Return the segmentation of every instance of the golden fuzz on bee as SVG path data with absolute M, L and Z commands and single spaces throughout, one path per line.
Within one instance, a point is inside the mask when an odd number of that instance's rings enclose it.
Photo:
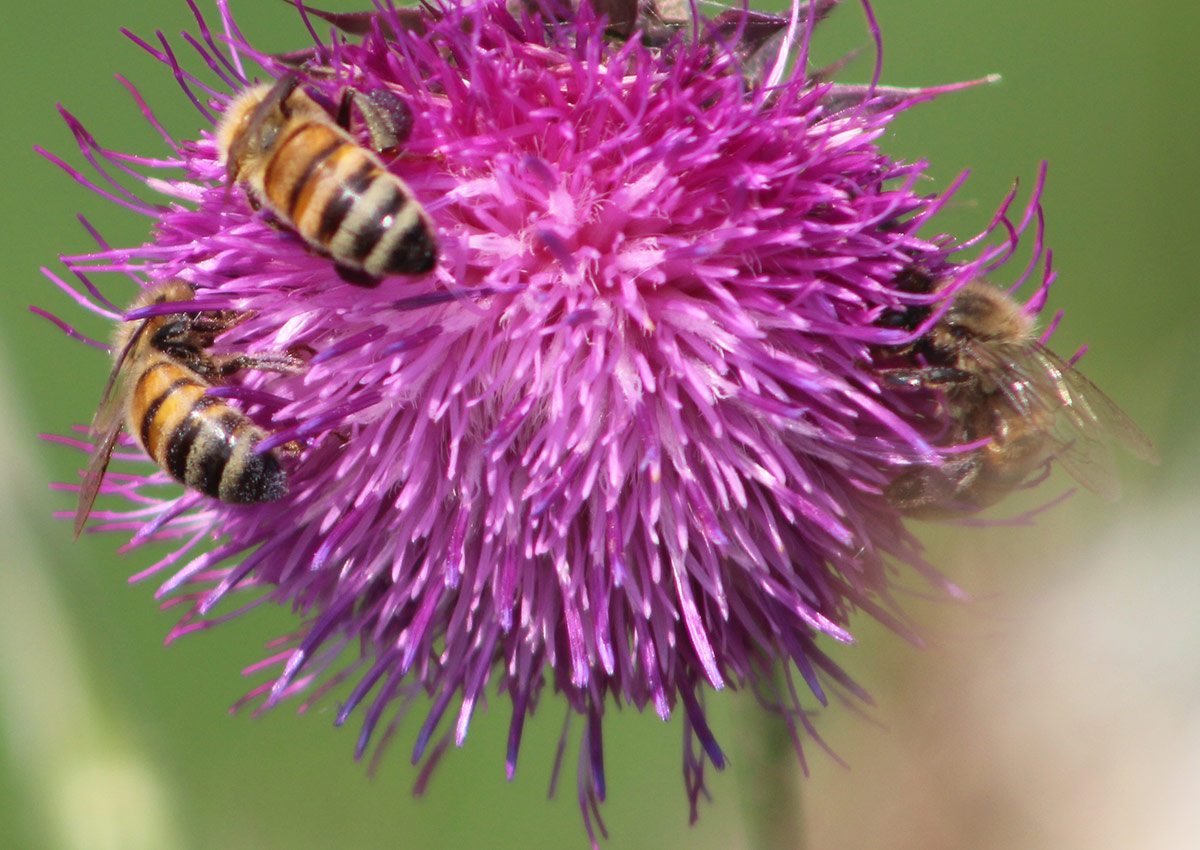
M 1118 444 L 1139 458 L 1156 462 L 1154 447 L 1133 421 L 1087 378 L 1036 339 L 1033 318 L 1007 292 L 976 279 L 958 289 L 945 313 L 912 343 L 880 351 L 887 366 L 879 371 L 887 382 L 912 389 L 940 391 L 950 428 L 941 443 L 947 448 L 982 442 L 979 447 L 946 453 L 939 465 L 916 465 L 897 476 L 885 489 L 885 496 L 901 513 L 920 518 L 946 518 L 990 506 L 1027 482 L 1031 475 L 1055 459 L 1080 483 L 1106 498 L 1115 499 L 1119 491 L 1110 445 Z M 889 324 L 915 332 L 934 313 L 931 306 L 918 306 L 890 316 Z M 911 271 L 899 281 L 903 290 L 925 293 L 938 291 L 934 279 Z
M 315 249 L 331 257 L 340 267 L 378 279 L 391 274 L 424 274 L 433 268 L 438 257 L 433 223 L 406 183 L 388 169 L 378 156 L 361 145 L 303 90 L 297 78 L 288 74 L 274 83 L 251 87 L 231 103 L 217 129 L 216 140 L 230 183 L 242 183 L 252 201 L 267 208 Z
M 192 489 L 228 503 L 251 503 L 277 500 L 288 492 L 287 476 L 276 451 L 253 451 L 268 434 L 240 411 L 205 392 L 236 368 L 266 368 L 278 371 L 295 371 L 298 362 L 289 357 L 213 357 L 208 351 L 216 335 L 238 323 L 240 317 L 231 313 L 200 313 L 183 311 L 120 324 L 114 347 L 114 367 L 92 426 L 95 443 L 80 493 L 75 520 L 76 537 L 83 530 L 122 426 L 162 470 Z M 170 280 L 144 291 L 128 309 L 132 310 L 154 304 L 191 301 L 195 295 L 189 284 Z

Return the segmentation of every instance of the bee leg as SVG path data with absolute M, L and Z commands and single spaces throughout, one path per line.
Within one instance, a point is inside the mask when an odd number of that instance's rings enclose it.
M 970 373 L 948 366 L 929 366 L 925 367 L 909 368 L 902 367 L 878 369 L 876 373 L 888 383 L 899 387 L 916 390 L 926 389 L 950 388 L 969 383 L 976 379 Z
M 382 279 L 374 276 L 362 270 L 349 267 L 335 262 L 334 267 L 335 273 L 344 281 L 353 285 L 366 288 L 375 288 L 381 283 Z
M 216 336 L 237 322 L 232 318 L 235 314 L 224 311 L 218 311 L 184 315 L 165 323 L 155 331 L 150 341 L 153 348 L 166 354 L 171 358 L 206 376 L 212 373 L 212 359 L 207 350 Z
M 265 354 L 243 355 L 230 354 L 212 356 L 211 361 L 215 376 L 222 378 L 245 369 L 275 372 L 281 374 L 298 374 L 308 368 L 304 360 L 291 354 Z
M 352 108 L 356 106 L 366 125 L 374 150 L 390 156 L 398 155 L 400 146 L 411 136 L 414 120 L 412 111 L 406 101 L 388 89 L 378 88 L 366 93 L 359 92 L 347 87 L 343 92 L 337 116 L 338 124 L 349 130 Z
M 348 86 L 342 90 L 338 106 L 336 117 L 336 124 L 343 129 L 351 130 L 352 108 L 354 101 L 354 91 Z
M 947 455 L 940 466 L 920 466 L 911 468 L 901 473 L 884 488 L 884 496 L 894 508 L 906 516 L 921 519 L 947 519 L 973 512 L 991 503 L 972 488 L 984 471 L 983 455 L 977 450 L 956 455 Z
M 251 118 L 251 126 L 254 126 L 256 119 L 261 120 L 261 116 L 270 115 L 277 107 L 285 117 L 290 117 L 292 113 L 292 105 L 287 102 L 292 94 L 300 85 L 300 78 L 293 74 L 287 73 L 278 78 L 273 86 L 260 103 L 256 106 Z
M 196 314 L 190 319 L 189 333 L 198 333 L 208 336 L 214 337 L 250 317 L 250 312 L 223 311 L 210 311 Z

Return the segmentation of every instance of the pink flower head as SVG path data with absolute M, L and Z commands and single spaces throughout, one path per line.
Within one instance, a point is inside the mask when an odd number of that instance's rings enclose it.
M 463 743 L 476 706 L 491 693 L 512 703 L 507 769 L 514 774 L 524 721 L 548 683 L 583 720 L 578 792 L 590 835 L 597 802 L 604 798 L 603 713 L 620 703 L 685 718 L 685 776 L 694 814 L 707 761 L 721 768 L 724 756 L 705 719 L 704 694 L 731 685 L 752 687 L 784 713 L 797 741 L 809 726 L 791 672 L 821 704 L 830 689 L 866 696 L 824 653 L 824 640 L 850 642 L 849 615 L 859 609 L 903 630 L 890 594 L 893 566 L 906 563 L 942 586 L 882 490 L 907 465 L 939 462 L 929 399 L 883 380 L 871 367 L 876 349 L 905 339 L 880 318 L 920 299 L 896 284 L 906 268 L 965 283 L 1006 262 L 1026 224 L 1040 220 L 1039 185 L 1023 217 L 1008 220 L 1009 197 L 990 228 L 1004 238 L 975 252 L 929 228 L 949 196 L 918 191 L 924 164 L 895 161 L 875 145 L 895 115 L 952 87 L 915 90 L 836 84 L 807 69 L 814 22 L 835 4 L 795 5 L 789 20 L 735 10 L 682 23 L 607 11 L 445 0 L 422 9 L 324 17 L 362 37 L 332 36 L 286 58 L 262 54 L 243 40 L 222 1 L 218 33 L 198 18 L 198 76 L 165 41 L 139 43 L 171 68 L 207 123 L 195 139 L 179 143 L 164 131 L 166 158 L 126 156 L 103 149 L 69 114 L 67 120 L 100 178 L 74 177 L 154 222 L 149 243 L 67 259 L 82 289 L 50 276 L 85 307 L 115 323 L 124 318 L 91 279 L 101 273 L 132 276 L 140 285 L 180 278 L 196 290 L 192 309 L 245 316 L 215 342 L 214 352 L 289 353 L 305 363 L 293 374 L 244 369 L 208 390 L 235 403 L 270 434 L 258 451 L 297 445 L 284 459 L 290 491 L 276 501 L 234 506 L 177 485 L 136 451 L 121 451 L 102 488 L 93 528 L 131 532 L 130 552 L 151 541 L 174 540 L 173 552 L 138 575 L 167 574 L 158 596 L 185 612 L 173 637 L 218 623 L 217 603 L 240 594 L 293 607 L 308 620 L 255 670 L 271 672 L 249 697 L 265 707 L 306 692 L 312 698 L 348 680 L 335 722 L 360 722 L 359 755 L 423 691 L 431 702 L 412 755 L 431 765 L 449 742 Z M 372 288 L 347 283 L 331 259 L 227 182 L 212 128 L 246 86 L 290 73 L 333 116 L 345 92 L 388 91 L 409 106 L 414 125 L 387 166 L 424 206 L 436 231 L 438 258 L 432 273 L 389 276 Z M 134 173 L 167 201 L 147 201 L 108 177 L 115 170 Z M 1048 257 L 1031 308 L 1040 308 L 1050 277 Z M 364 147 L 369 137 L 353 109 L 350 130 Z M 123 316 L 126 321 L 171 310 L 161 305 Z

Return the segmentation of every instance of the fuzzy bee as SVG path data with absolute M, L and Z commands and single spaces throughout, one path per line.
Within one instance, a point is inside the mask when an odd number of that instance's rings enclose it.
M 947 447 L 980 443 L 977 447 L 946 454 L 939 466 L 912 466 L 884 488 L 887 500 L 905 515 L 921 518 L 949 518 L 994 505 L 1054 459 L 1082 485 L 1106 498 L 1115 499 L 1119 490 L 1110 445 L 1118 444 L 1140 459 L 1157 462 L 1154 446 L 1125 413 L 1081 373 L 1036 340 L 1033 318 L 1005 291 L 975 279 L 957 290 L 948 309 L 925 333 L 908 345 L 884 350 L 884 362 L 903 363 L 879 370 L 887 382 L 916 390 L 940 390 L 951 426 L 943 441 Z M 931 316 L 932 307 L 915 306 L 887 315 L 883 324 L 915 331 Z M 935 279 L 910 269 L 898 281 L 899 289 L 931 294 L 939 289 Z
M 432 271 L 438 256 L 433 223 L 404 181 L 390 171 L 377 155 L 363 146 L 300 86 L 299 78 L 288 73 L 274 83 L 250 87 L 229 105 L 215 135 L 229 183 L 243 184 L 253 204 L 264 206 L 317 250 L 331 257 L 347 281 L 366 286 L 378 285 L 380 278 L 395 274 L 418 275 Z M 392 148 L 407 131 L 397 129 L 407 108 L 389 91 L 362 95 L 346 90 L 338 120 L 348 126 L 352 103 L 365 116 L 374 144 L 381 149 Z
M 77 539 L 88 519 L 122 426 L 161 469 L 190 488 L 229 503 L 252 503 L 276 500 L 288 493 L 287 476 L 277 451 L 253 451 L 268 434 L 243 413 L 205 392 L 235 370 L 251 368 L 291 373 L 303 368 L 301 362 L 287 355 L 263 356 L 214 355 L 207 352 L 217 335 L 238 323 L 242 316 L 231 312 L 190 312 L 182 311 L 121 324 L 114 346 L 114 365 L 91 428 L 95 441 L 79 496 L 74 528 Z M 193 287 L 181 281 L 167 281 L 144 291 L 130 306 L 130 311 L 154 304 L 192 301 Z

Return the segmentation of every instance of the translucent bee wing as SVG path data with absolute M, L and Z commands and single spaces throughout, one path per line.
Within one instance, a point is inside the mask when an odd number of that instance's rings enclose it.
M 1024 417 L 1049 425 L 1051 417 L 1057 415 L 1061 407 L 1068 402 L 1058 392 L 1056 378 L 1049 365 L 1037 355 L 1041 352 L 1027 344 L 982 344 L 969 347 L 969 354 L 975 361 L 985 390 L 1000 392 L 1015 412 Z
M 1054 440 L 1058 446 L 1053 457 L 1077 482 L 1107 501 L 1114 502 L 1120 498 L 1121 487 L 1114 455 L 1109 444 L 1090 441 L 1078 433 L 1069 439 L 1057 435 Z
M 1114 502 L 1121 492 L 1112 445 L 1119 445 L 1139 459 L 1157 463 L 1157 454 L 1151 442 L 1126 414 L 1086 377 L 1047 349 L 1037 346 L 1032 351 L 1051 377 L 1062 406 L 1053 426 L 1054 440 L 1062 445 L 1055 455 L 1056 460 L 1079 482 L 1104 498 Z
M 92 509 L 123 424 L 126 371 L 123 367 L 128 355 L 139 340 L 147 325 L 147 321 L 142 321 L 118 354 L 105 386 L 100 403 L 90 428 L 94 442 L 79 494 L 74 521 L 74 535 L 76 540 L 80 536 Z
M 1156 461 L 1157 457 L 1151 442 L 1122 410 L 1088 379 L 1053 352 L 1039 344 L 975 346 L 970 353 L 1016 412 L 1044 431 L 1054 447 L 1053 456 L 1076 481 L 1105 499 L 1116 500 L 1120 492 L 1118 473 L 1111 445 L 1120 445 L 1140 459 Z
M 1054 378 L 1059 396 L 1063 401 L 1069 417 L 1080 431 L 1092 434 L 1106 443 L 1115 443 L 1139 459 L 1157 464 L 1159 459 L 1154 445 L 1129 416 L 1087 378 L 1051 351 L 1039 345 L 1032 348 L 1033 355 L 1044 364 L 1046 371 Z
M 122 418 L 119 414 L 111 418 L 111 422 L 93 423 L 92 432 L 96 435 L 94 445 L 80 490 L 74 522 L 74 536 L 76 540 L 80 536 L 92 509 L 110 459 L 121 430 Z

